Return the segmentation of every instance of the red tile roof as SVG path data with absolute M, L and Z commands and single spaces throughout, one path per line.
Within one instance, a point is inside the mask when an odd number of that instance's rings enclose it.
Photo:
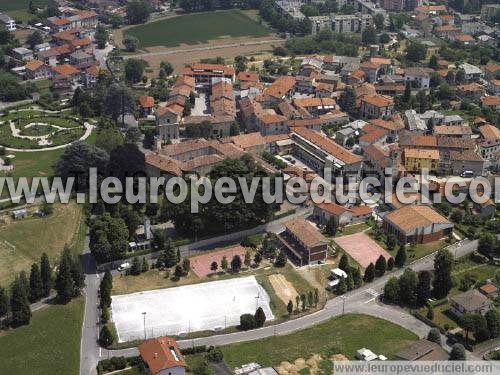
M 150 108 L 154 107 L 154 98 L 150 96 L 140 96 L 139 99 L 139 103 L 141 107 L 146 108 Z
M 167 337 L 161 337 L 156 339 L 148 340 L 140 344 L 138 348 L 142 358 L 147 364 L 152 375 L 155 375 L 166 369 L 171 369 L 177 367 L 186 367 L 186 364 L 180 350 L 179 346 L 175 340 Z
M 80 71 L 76 68 L 73 66 L 69 64 L 61 64 L 63 65 L 58 65 L 52 68 L 55 73 L 62 75 L 75 75 L 80 73 Z

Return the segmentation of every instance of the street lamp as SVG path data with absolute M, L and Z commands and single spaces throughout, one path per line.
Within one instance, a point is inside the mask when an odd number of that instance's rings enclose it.
M 142 312 L 143 318 L 144 334 L 144 339 L 146 340 L 147 335 L 146 332 L 146 312 Z

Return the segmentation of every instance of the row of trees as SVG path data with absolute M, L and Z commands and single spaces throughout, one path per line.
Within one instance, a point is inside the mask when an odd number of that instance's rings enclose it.
M 469 339 L 469 333 L 473 332 L 475 341 L 478 342 L 484 341 L 490 339 L 494 339 L 500 336 L 500 314 L 494 310 L 490 310 L 485 315 L 468 313 L 463 315 L 459 318 L 459 324 L 465 331 L 465 339 L 467 343 Z
M 444 298 L 448 294 L 452 287 L 452 281 L 451 274 L 453 266 L 453 255 L 447 250 L 441 248 L 436 255 L 434 261 L 434 274 L 428 271 L 421 271 L 418 274 L 410 268 L 405 269 L 404 273 L 399 278 L 391 277 L 387 282 L 384 288 L 384 298 L 387 302 L 400 304 L 412 307 L 418 307 L 426 305 L 430 297 L 433 296 L 438 299 Z
M 51 268 L 47 254 L 43 253 L 40 262 L 40 266 L 36 263 L 32 264 L 29 280 L 24 271 L 19 273 L 11 284 L 9 294 L 5 289 L 0 287 L 0 318 L 7 317 L 3 324 L 15 327 L 22 325 L 29 324 L 31 317 L 31 312 L 30 303 L 38 302 L 41 298 L 48 297 L 52 288 L 55 287 L 57 293 L 56 298 L 59 303 L 67 303 L 73 298 L 79 296 L 84 285 L 84 274 L 78 258 L 71 255 L 69 248 L 66 247 L 62 252 L 54 281 Z
M 287 311 L 290 316 L 294 312 L 299 313 L 300 311 L 305 312 L 307 307 L 311 308 L 317 306 L 319 302 L 319 292 L 317 288 L 308 292 L 307 295 L 303 293 L 299 296 L 298 294 L 295 299 L 295 311 L 294 309 L 294 305 L 291 299 L 287 305 Z
M 239 328 L 242 330 L 248 330 L 262 327 L 265 323 L 266 319 L 265 313 L 261 307 L 258 307 L 254 315 L 250 314 L 242 314 L 240 317 L 240 323 Z

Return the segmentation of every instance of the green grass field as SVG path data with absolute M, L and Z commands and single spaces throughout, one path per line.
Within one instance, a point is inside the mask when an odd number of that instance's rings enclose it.
M 258 37 L 269 35 L 269 30 L 238 10 L 185 15 L 153 22 L 143 25 L 133 27 L 125 31 L 125 35 L 129 35 L 134 36 L 139 39 L 141 47 L 164 46 L 170 47 L 177 46 L 181 44 L 195 44 L 207 42 L 209 40 L 220 38 L 225 36 L 232 37 L 243 37 L 247 36 Z
M 0 225 L 0 259 L 0 285 L 7 286 L 17 272 L 24 270 L 28 273 L 33 262 L 39 262 L 42 253 L 46 252 L 53 261 L 63 249 L 66 243 L 80 253 L 81 249 L 79 233 L 81 229 L 82 206 L 75 203 L 56 205 L 53 214 L 47 217 L 39 218 L 31 217 L 15 221 L 5 218 L 8 222 Z
M 352 359 L 358 349 L 365 347 L 378 354 L 382 354 L 392 359 L 394 354 L 407 344 L 418 339 L 416 335 L 402 327 L 385 320 L 363 315 L 348 314 L 289 335 L 272 337 L 260 340 L 226 346 L 221 348 L 226 362 L 231 368 L 247 363 L 256 362 L 263 366 L 278 366 L 283 360 L 292 362 L 299 358 L 308 358 L 313 354 L 321 354 L 324 358 L 336 354 L 341 353 Z
M 80 335 L 83 318 L 84 298 L 79 298 L 65 305 L 54 305 L 34 312 L 30 325 L 17 328 L 13 331 L 0 334 L 0 342 L 1 374 L 46 375 L 60 374 L 69 375 L 77 375 L 79 371 L 80 343 Z
M 0 0 L 0 11 L 9 13 L 9 11 L 23 10 L 27 10 L 29 6 L 29 0 L 19 0 L 15 1 L 11 0 Z M 46 5 L 48 1 L 46 0 L 33 0 L 33 4 L 38 7 L 42 7 Z

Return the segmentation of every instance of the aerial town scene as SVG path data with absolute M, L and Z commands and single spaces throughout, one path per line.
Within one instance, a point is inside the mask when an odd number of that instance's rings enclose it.
M 500 374 L 500 0 L 0 0 L 0 375 L 155 375 Z

